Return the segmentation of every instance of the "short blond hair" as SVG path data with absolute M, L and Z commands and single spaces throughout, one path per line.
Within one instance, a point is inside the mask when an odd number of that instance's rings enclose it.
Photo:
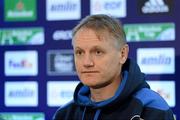
M 126 38 L 124 30 L 122 25 L 120 21 L 114 18 L 107 15 L 101 14 L 97 14 L 99 15 L 93 15 L 87 16 L 83 19 L 82 19 L 78 25 L 74 27 L 72 34 L 73 39 L 74 37 L 78 31 L 82 28 L 86 28 L 91 29 L 96 33 L 98 37 L 102 37 L 100 36 L 105 35 L 103 33 L 110 35 L 109 37 L 115 39 L 116 43 L 116 46 L 119 48 L 121 48 L 122 45 L 126 44 Z M 72 39 L 72 43 L 73 45 L 73 41 Z

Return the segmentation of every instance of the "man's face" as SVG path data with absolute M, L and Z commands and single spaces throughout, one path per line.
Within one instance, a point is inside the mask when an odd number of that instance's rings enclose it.
M 77 73 L 82 83 L 90 87 L 95 88 L 103 87 L 113 82 L 113 80 L 117 79 L 118 78 L 119 80 L 122 64 L 120 64 L 120 57 L 121 52 L 115 47 L 114 40 L 106 38 L 107 39 L 99 39 L 93 30 L 85 28 L 81 28 L 76 34 L 74 38 L 74 46 L 73 44 L 74 50 L 74 54 L 75 62 Z

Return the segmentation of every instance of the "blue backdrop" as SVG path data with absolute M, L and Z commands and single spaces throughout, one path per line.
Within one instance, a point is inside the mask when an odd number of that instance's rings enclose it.
M 48 106 L 47 85 L 48 81 L 78 81 L 78 77 L 74 74 L 74 65 L 68 64 L 71 69 L 66 69 L 71 72 L 62 71 L 65 69 L 60 69 L 61 72 L 58 71 L 53 62 L 56 58 L 54 56 L 60 52 L 65 52 L 65 55 L 69 61 L 65 62 L 72 62 L 71 55 L 72 57 L 72 51 L 65 51 L 65 50 L 72 50 L 71 41 L 71 30 L 81 19 L 90 14 L 91 5 L 90 4 L 90 0 L 81 0 L 80 5 L 81 6 L 80 13 L 80 18 L 70 19 L 62 19 L 55 15 L 56 20 L 47 20 L 47 5 L 49 0 L 35 0 L 36 18 L 33 20 L 19 20 L 15 18 L 9 19 L 5 19 L 6 13 L 5 6 L 10 5 L 7 0 L 0 0 L 0 67 L 0 113 L 14 113 L 18 112 L 23 113 L 35 113 L 44 113 L 46 120 L 50 120 L 55 112 L 59 106 L 57 105 L 52 105 L 51 101 Z M 147 74 L 147 80 L 156 81 L 154 80 L 163 81 L 175 81 L 175 88 L 166 88 L 169 89 L 175 89 L 175 106 L 172 106 L 172 109 L 178 119 L 180 112 L 180 105 L 178 101 L 180 101 L 180 95 L 178 94 L 180 82 L 180 51 L 179 47 L 180 43 L 180 34 L 178 34 L 180 30 L 180 16 L 178 12 L 180 11 L 180 1 L 176 0 L 164 0 L 163 2 L 168 5 L 169 11 L 167 12 L 158 13 L 154 12 L 150 14 L 142 13 L 141 8 L 146 4 L 144 3 L 152 0 L 120 0 L 126 2 L 126 17 L 118 17 L 124 25 L 130 24 L 134 24 L 163 23 L 173 23 L 175 27 L 175 40 L 155 40 L 147 39 L 147 37 L 140 37 L 146 39 L 143 41 L 129 41 L 130 51 L 129 57 L 134 58 L 132 59 L 137 60 L 137 48 L 175 48 L 175 69 L 174 73 Z M 38 85 L 38 101 L 29 106 L 23 105 L 11 104 L 11 99 L 7 100 L 5 93 L 5 82 L 16 82 L 18 81 L 22 82 L 25 81 L 35 81 Z M 26 72 L 22 75 L 19 73 L 12 71 L 6 71 L 5 64 L 8 59 L 4 56 L 11 54 L 12 51 L 36 51 L 32 54 L 37 54 L 37 69 L 34 74 L 31 71 L 30 73 Z M 3 43 L 3 35 L 7 37 L 8 35 L 8 30 L 16 29 L 14 30 L 18 32 L 17 28 L 21 28 L 25 29 L 32 28 L 37 28 L 40 32 L 42 36 L 37 38 L 43 39 L 43 37 L 45 42 L 32 44 L 27 42 L 8 44 L 10 43 Z M 70 2 L 66 4 L 67 8 L 60 6 L 55 9 L 74 9 L 70 4 L 73 0 L 69 0 Z M 23 4 L 25 7 L 25 0 L 16 0 L 17 2 L 20 1 L 24 2 L 17 8 L 21 11 Z M 9 34 L 15 41 L 19 37 L 12 37 L 13 32 Z M 109 7 L 109 9 L 113 9 L 118 6 L 114 5 Z M 70 17 L 73 16 L 73 12 L 72 14 L 66 14 L 66 17 Z M 117 2 L 118 0 L 110 0 L 109 3 Z M 18 33 L 21 39 L 24 33 Z M 16 61 L 16 56 L 15 54 L 12 59 Z M 26 64 L 26 61 L 23 65 L 31 66 L 31 64 Z M 93 7 L 97 7 L 102 3 L 100 3 Z M 18 64 L 12 64 L 12 66 L 18 66 Z M 18 72 L 18 69 L 12 69 Z M 9 89 L 14 88 L 11 85 Z M 24 94 L 22 93 L 14 93 L 17 94 Z M 17 59 L 19 59 L 22 55 L 18 58 L 17 54 Z M 5 1 L 8 3 L 5 5 Z M 48 19 L 54 19 L 52 17 Z M 6 63 L 10 65 L 10 62 Z M 108 9 L 108 4 L 106 6 Z M 32 31 L 35 32 L 36 30 Z M 58 67 L 58 61 L 57 64 Z

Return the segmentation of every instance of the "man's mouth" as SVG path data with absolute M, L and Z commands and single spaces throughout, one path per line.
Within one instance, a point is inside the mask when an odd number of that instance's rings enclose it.
M 83 71 L 80 73 L 99 73 L 99 71 Z

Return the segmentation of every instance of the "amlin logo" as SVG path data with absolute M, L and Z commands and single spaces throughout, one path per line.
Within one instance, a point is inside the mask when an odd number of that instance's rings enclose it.
M 137 61 L 140 67 L 141 71 L 147 74 L 174 74 L 175 72 L 175 49 L 173 48 L 139 48 L 137 51 Z
M 30 81 L 26 82 L 21 82 L 17 81 L 15 82 L 5 82 L 5 105 L 8 106 L 37 106 L 38 104 L 38 86 L 37 82 Z
M 111 15 L 115 17 L 126 17 L 126 2 L 128 1 L 124 0 L 90 0 L 90 14 L 107 14 Z
M 27 76 L 25 75 L 30 76 L 28 75 L 33 76 L 34 76 L 38 74 L 38 56 L 37 51 L 6 51 L 5 54 L 5 75 L 8 76 Z
M 47 20 L 67 20 L 80 19 L 81 17 L 81 4 L 80 0 L 46 0 L 46 14 Z

